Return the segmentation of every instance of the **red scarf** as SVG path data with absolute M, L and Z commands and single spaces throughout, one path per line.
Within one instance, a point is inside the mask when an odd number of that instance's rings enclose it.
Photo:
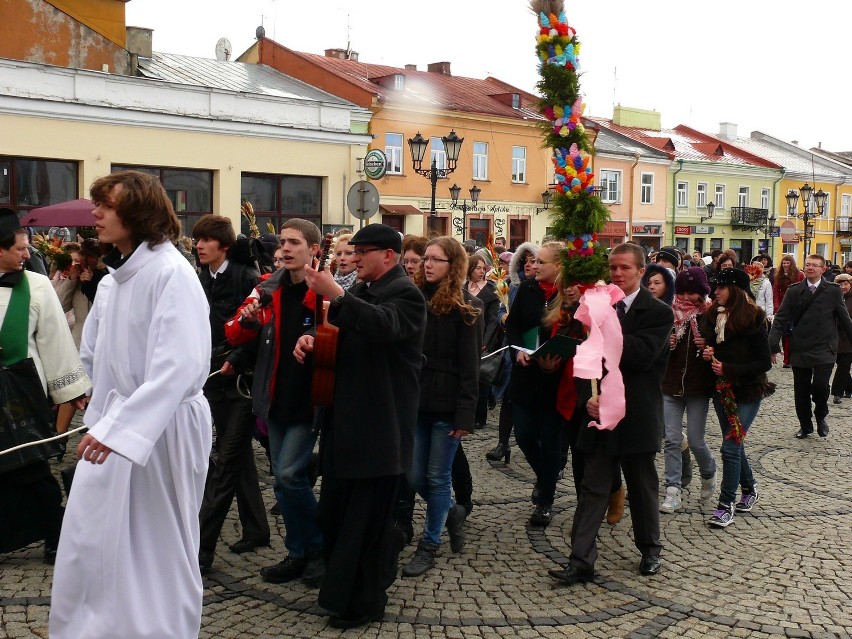
M 538 285 L 545 294 L 545 298 L 548 300 L 552 298 L 557 292 L 557 287 L 556 283 L 549 283 L 541 281 L 538 281 Z

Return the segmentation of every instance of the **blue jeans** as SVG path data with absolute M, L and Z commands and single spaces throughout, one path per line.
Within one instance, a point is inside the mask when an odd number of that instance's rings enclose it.
M 709 410 L 709 396 L 695 394 L 680 396 L 664 394 L 663 399 L 665 430 L 665 487 L 673 486 L 681 487 L 682 469 L 682 420 L 685 411 L 687 418 L 687 438 L 689 446 L 695 456 L 702 479 L 710 479 L 716 473 L 716 463 L 705 440 L 707 415 Z
M 433 544 L 440 544 L 442 531 L 449 511 L 453 504 L 451 493 L 451 471 L 454 458 L 460 441 L 448 434 L 455 429 L 451 421 L 435 419 L 419 414 L 416 428 L 412 466 L 407 476 L 409 484 L 426 502 L 426 514 L 423 540 Z
M 562 469 L 562 436 L 564 428 L 562 418 L 554 407 L 549 408 L 542 405 L 530 406 L 512 403 L 516 441 L 536 476 L 536 486 L 539 490 L 538 504 L 547 507 L 552 506 L 559 474 Z
M 726 438 L 731 429 L 723 406 L 718 397 L 714 397 L 713 404 L 722 429 L 723 439 L 721 449 L 723 472 L 719 502 L 721 504 L 735 503 L 738 484 L 744 491 L 751 491 L 756 484 L 746 455 L 744 443 L 737 444 L 733 439 Z M 759 410 L 761 404 L 761 400 L 748 403 L 738 403 L 738 413 L 743 429 L 747 433 Z
M 286 530 L 284 544 L 291 558 L 303 558 L 309 553 L 320 552 L 322 548 L 322 537 L 317 521 L 317 501 L 312 488 L 308 470 L 311 456 L 317 436 L 310 424 L 287 424 L 269 418 L 268 422 L 270 454 L 275 477 L 274 491 Z

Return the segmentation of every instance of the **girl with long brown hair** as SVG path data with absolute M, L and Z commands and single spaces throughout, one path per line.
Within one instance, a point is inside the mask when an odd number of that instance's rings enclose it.
M 797 267 L 795 257 L 789 254 L 785 254 L 782 256 L 780 268 L 776 271 L 773 284 L 773 302 L 774 312 L 777 313 L 789 286 L 803 280 L 805 276 Z M 790 340 L 788 335 L 782 336 L 783 360 L 783 368 L 790 368 L 789 357 L 789 352 Z
M 427 322 L 423 346 L 424 363 L 420 377 L 420 403 L 415 435 L 413 463 L 408 475 L 409 484 L 426 502 L 426 517 L 423 535 L 412 558 L 402 571 L 405 576 L 418 576 L 433 567 L 441 541 L 441 533 L 446 523 L 453 552 L 460 552 L 464 542 L 463 525 L 467 512 L 463 505 L 453 503 L 451 495 L 451 472 L 461 437 L 473 431 L 482 338 L 481 311 L 473 297 L 461 288 L 466 276 L 468 258 L 462 246 L 451 237 L 439 237 L 428 242 L 423 259 L 423 268 L 414 274 L 414 282 L 422 291 L 427 301 Z

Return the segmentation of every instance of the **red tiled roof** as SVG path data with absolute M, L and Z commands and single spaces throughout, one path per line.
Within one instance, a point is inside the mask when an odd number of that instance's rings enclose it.
M 388 105 L 407 106 L 419 109 L 426 108 L 483 114 L 514 119 L 542 119 L 536 108 L 538 97 L 492 77 L 481 79 L 447 75 L 435 72 L 421 71 L 336 58 L 323 55 L 292 51 L 292 53 L 375 95 L 379 101 Z M 404 75 L 404 88 L 400 90 L 394 89 L 392 84 L 384 86 L 375 80 L 395 75 Z M 493 96 L 517 93 L 521 95 L 521 108 L 517 109 Z
M 754 166 L 766 168 L 781 168 L 781 166 L 735 146 L 681 124 L 672 129 L 655 130 L 621 126 L 613 123 L 611 119 L 592 117 L 592 119 L 604 127 L 641 143 L 666 151 L 671 159 L 680 159 L 688 161 L 709 162 L 742 166 Z

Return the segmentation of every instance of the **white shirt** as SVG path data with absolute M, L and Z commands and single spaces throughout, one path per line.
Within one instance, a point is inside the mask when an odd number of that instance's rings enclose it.
M 641 288 L 641 286 L 632 293 L 624 297 L 621 301 L 624 302 L 625 308 L 625 315 L 629 311 L 631 306 L 633 302 L 637 296 Z
M 224 273 L 227 269 L 229 264 L 229 260 L 225 259 L 218 269 L 214 272 L 211 268 L 210 270 L 211 278 L 216 279 L 219 274 Z

